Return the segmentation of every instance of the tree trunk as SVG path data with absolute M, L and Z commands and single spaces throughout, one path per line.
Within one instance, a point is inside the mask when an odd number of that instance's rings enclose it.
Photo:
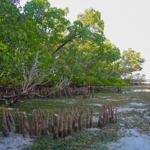
M 23 135 L 25 138 L 29 138 L 30 137 L 29 134 L 29 126 L 28 119 L 25 113 L 23 113 Z
M 82 128 L 82 121 L 83 115 L 83 111 L 80 111 L 79 120 L 78 124 L 79 128 L 80 131 Z
M 7 122 L 9 129 L 11 132 L 15 133 L 16 129 L 15 123 L 12 115 L 10 112 L 9 108 L 7 111 L 6 109 L 6 114 Z
M 63 114 L 61 113 L 59 113 L 59 128 L 58 132 L 60 137 L 63 137 Z
M 64 130 L 63 134 L 65 134 L 62 136 L 67 136 L 68 134 L 68 112 L 66 110 L 64 113 Z
M 68 134 L 71 134 L 72 130 L 73 123 L 73 119 L 72 112 L 68 118 Z
M 9 132 L 7 124 L 6 114 L 4 109 L 2 109 L 2 129 L 3 135 L 7 137 L 9 134 Z
M 21 123 L 19 110 L 17 108 L 16 115 L 16 133 L 20 133 L 21 131 Z
M 58 139 L 58 115 L 56 114 L 54 114 L 53 118 L 54 116 L 54 130 L 53 137 L 54 139 Z
M 78 115 L 76 111 L 74 118 L 74 131 L 77 132 L 78 130 Z
M 91 128 L 93 125 L 93 117 L 94 111 L 92 109 L 91 112 L 90 119 L 90 123 L 89 127 Z
M 89 128 L 90 126 L 90 118 L 89 111 L 87 111 L 86 120 L 86 128 Z

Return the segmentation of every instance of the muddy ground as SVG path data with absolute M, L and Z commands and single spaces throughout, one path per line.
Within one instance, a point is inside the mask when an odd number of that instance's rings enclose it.
M 117 122 L 118 127 L 117 136 L 118 136 L 117 140 L 104 144 L 104 149 L 111 150 L 145 150 L 150 150 L 150 88 L 147 86 L 135 86 L 131 87 L 124 87 L 122 93 L 96 93 L 94 97 L 94 98 L 83 99 L 80 97 L 73 98 L 67 99 L 57 99 L 56 102 L 59 102 L 59 105 L 66 103 L 66 104 L 71 106 L 73 105 L 78 106 L 80 101 L 80 105 L 88 105 L 86 106 L 90 107 L 95 110 L 93 121 L 96 122 L 98 121 L 98 111 L 99 109 L 104 103 L 111 102 L 116 109 L 117 107 L 118 113 L 118 124 Z M 3 150 L 9 149 L 12 150 L 19 150 L 24 148 L 27 147 L 32 144 L 33 139 L 25 139 L 21 136 L 23 135 L 15 134 L 10 134 L 8 138 L 4 138 L 0 132 L 0 149 Z M 94 128 L 90 128 L 91 132 L 95 132 L 100 129 L 93 127 Z M 82 100 L 82 104 L 81 103 Z

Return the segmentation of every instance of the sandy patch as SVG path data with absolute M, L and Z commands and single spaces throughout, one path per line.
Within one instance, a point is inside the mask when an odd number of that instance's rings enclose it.
M 2 132 L 0 132 L 0 150 L 20 150 L 27 147 L 32 144 L 33 140 L 29 138 L 25 138 L 20 134 L 9 133 L 9 136 L 8 137 L 4 137 L 2 136 Z

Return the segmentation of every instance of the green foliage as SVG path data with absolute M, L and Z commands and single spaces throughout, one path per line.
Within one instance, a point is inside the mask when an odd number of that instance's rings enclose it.
M 131 74 L 137 71 L 141 71 L 142 70 L 142 66 L 145 61 L 144 57 L 143 59 L 142 57 L 141 59 L 140 52 L 137 52 L 131 49 L 127 49 L 129 50 L 124 50 L 120 61 L 120 70 L 119 68 L 122 77 L 126 79 L 131 77 L 129 76 L 133 75 Z
M 60 89 L 59 85 L 56 84 L 53 88 L 52 86 L 52 90 L 54 91 L 58 91 Z
M 1 12 L 0 17 L 0 32 L 1 30 L 0 39 L 1 64 L 0 82 L 4 84 L 16 85 L 23 84 L 29 80 L 33 68 L 37 69 L 37 73 L 34 73 L 32 77 L 32 83 L 42 76 L 42 81 L 53 81 L 58 85 L 62 77 L 64 79 L 66 78 L 72 81 L 81 83 L 85 81 L 87 83 L 112 84 L 119 84 L 120 73 L 119 68 L 120 50 L 105 37 L 104 32 L 104 22 L 101 18 L 101 13 L 91 8 L 84 11 L 84 13 L 78 15 L 78 19 L 71 24 L 70 21 L 65 18 L 68 12 L 68 8 L 62 9 L 50 6 L 49 0 L 32 0 L 26 3 L 23 8 L 19 7 L 19 1 L 11 1 L 13 0 L 6 1 L 2 0 L 0 7 Z M 38 61 L 35 68 L 35 59 Z M 39 53 L 38 58 L 36 58 L 38 53 Z

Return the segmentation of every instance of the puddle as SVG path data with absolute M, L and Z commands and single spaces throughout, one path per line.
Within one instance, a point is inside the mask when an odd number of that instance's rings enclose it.
M 117 112 L 123 112 L 132 111 L 134 109 L 132 108 L 117 108 Z
M 96 131 L 100 131 L 100 128 L 87 128 L 86 130 L 90 131 L 94 131 L 92 132 Z
M 123 93 L 129 93 L 142 92 L 150 92 L 150 89 L 133 89 L 129 90 L 123 91 Z
M 89 105 L 97 106 L 101 107 L 103 105 L 99 104 L 86 104 Z
M 132 100 L 140 100 L 140 98 L 135 98 Z
M 132 103 L 130 103 L 130 105 L 135 106 L 140 106 L 138 107 L 143 106 L 144 106 L 146 105 L 142 103 L 138 103 L 134 102 Z
M 150 119 L 150 115 L 149 117 L 147 114 L 144 114 L 144 116 L 146 119 Z
M 131 108 L 126 107 L 122 108 L 117 108 L 117 112 L 122 112 L 135 111 L 143 112 L 144 111 L 148 109 L 144 108 L 139 109 L 135 108 Z
M 109 99 L 111 98 L 105 100 L 109 100 L 112 101 L 114 99 Z
M 131 90 L 134 92 L 150 92 L 150 89 L 133 89 L 135 90 Z
M 99 112 L 95 112 L 94 115 L 99 115 Z
M 95 116 L 93 116 L 93 122 L 98 122 L 99 119 L 97 115 L 97 117 Z
M 101 98 L 110 98 L 112 96 L 98 96 Z

